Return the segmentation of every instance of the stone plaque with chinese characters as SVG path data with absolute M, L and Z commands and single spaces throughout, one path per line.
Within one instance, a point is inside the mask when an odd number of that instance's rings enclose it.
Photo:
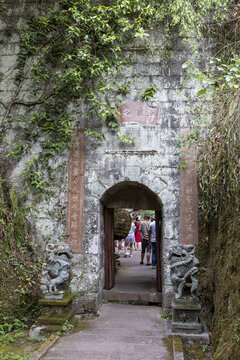
M 84 154 L 85 150 L 84 143 L 84 132 L 83 130 L 77 131 L 73 137 L 70 147 L 69 154 L 68 183 L 68 208 L 67 223 L 68 243 L 74 253 L 81 253 L 83 249 L 82 237 L 83 227 L 83 212 L 84 190 Z
M 181 162 L 187 162 L 186 168 L 180 170 L 180 232 L 180 236 L 181 244 L 198 244 L 198 197 L 197 180 L 196 155 L 196 151 L 194 147 L 189 148 L 191 149 L 186 148 L 186 153 L 181 157 Z M 182 128 L 180 131 L 180 135 L 186 134 L 190 130 L 186 128 Z
M 149 125 L 153 125 L 159 122 L 161 109 L 160 107 L 156 108 L 151 108 L 147 105 L 143 103 L 137 102 L 126 102 L 120 106 L 119 111 L 120 112 L 119 119 L 120 122 L 137 122 Z

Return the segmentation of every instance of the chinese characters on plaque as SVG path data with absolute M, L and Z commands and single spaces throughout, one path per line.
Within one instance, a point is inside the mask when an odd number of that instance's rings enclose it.
M 156 108 L 151 108 L 147 105 L 143 103 L 137 102 L 126 102 L 120 106 L 119 111 L 120 112 L 119 119 L 120 122 L 136 122 L 143 123 L 149 125 L 153 125 L 157 123 L 159 121 L 160 117 L 161 108 L 160 107 Z
M 68 208 L 67 223 L 68 243 L 74 253 L 81 253 L 83 246 L 82 242 L 83 222 L 83 217 L 84 183 L 84 131 L 83 130 L 79 131 L 76 131 L 76 133 L 73 137 L 70 147 L 69 154 L 68 183 Z

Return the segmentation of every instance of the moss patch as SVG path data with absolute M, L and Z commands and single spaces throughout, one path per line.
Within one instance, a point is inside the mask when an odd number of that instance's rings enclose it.
M 211 225 L 209 230 L 201 232 L 199 251 L 199 257 L 202 267 L 200 275 L 199 290 L 200 301 L 203 306 L 203 313 L 211 330 L 212 336 L 212 342 L 214 350 L 214 360 L 219 360 L 240 359 L 240 293 L 239 280 L 240 258 L 240 247 L 239 236 L 240 226 L 238 213 L 233 213 L 227 219 L 226 214 L 221 213 L 215 223 Z
M 12 188 L 9 188 L 4 180 L 0 177 L 0 325 L 4 327 L 3 331 L 10 331 L 19 328 L 13 324 L 18 319 L 22 320 L 23 317 L 29 320 L 33 317 L 33 311 L 37 310 L 37 305 L 39 294 L 39 275 L 41 268 L 41 262 L 37 255 L 35 244 L 30 241 L 30 230 L 25 218 L 25 211 L 20 205 L 17 196 Z M 10 329 L 7 325 L 11 324 Z
M 205 345 L 191 344 L 192 345 L 183 342 L 183 346 L 184 360 L 208 360 L 212 359 L 211 354 L 211 347 Z
M 172 338 L 163 338 L 162 340 L 168 351 L 170 356 L 173 357 L 173 349 L 172 340 L 173 342 Z
M 174 337 L 173 339 L 175 351 L 178 352 L 183 352 L 182 340 L 180 338 Z
M 55 312 L 55 316 L 51 316 L 51 314 L 48 316 L 40 316 L 37 321 L 38 321 L 39 324 L 49 324 L 62 325 L 71 318 L 74 314 L 74 310 L 73 309 L 69 311 L 68 311 L 65 313 L 57 315 Z
M 40 342 L 29 338 L 29 332 L 30 331 L 26 330 L 16 333 L 15 333 L 18 336 L 14 338 L 14 333 L 12 333 L 8 334 L 13 338 L 13 342 L 9 343 L 3 343 L 7 341 L 4 341 L 2 335 L 0 338 L 0 359 L 6 359 L 10 360 L 17 356 L 21 357 L 22 355 L 23 359 L 28 359 L 29 356 L 41 346 L 44 342 Z
M 56 306 L 63 306 L 67 305 L 71 302 L 74 297 L 74 295 L 69 291 L 64 293 L 63 299 L 58 299 L 60 300 L 54 299 L 48 299 L 42 298 L 39 300 L 39 304 L 43 305 Z
M 77 333 L 84 330 L 92 328 L 92 323 L 89 321 L 79 321 L 78 325 L 76 327 L 73 332 L 76 333 Z

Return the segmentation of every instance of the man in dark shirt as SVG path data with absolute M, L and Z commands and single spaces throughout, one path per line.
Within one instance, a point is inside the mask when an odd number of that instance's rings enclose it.
M 141 222 L 139 229 L 141 233 L 142 243 L 141 260 L 140 264 L 143 264 L 145 253 L 147 249 L 147 266 L 151 265 L 150 260 L 150 255 L 149 238 L 149 234 L 150 216 L 147 214 L 145 214 L 144 217 L 144 221 Z

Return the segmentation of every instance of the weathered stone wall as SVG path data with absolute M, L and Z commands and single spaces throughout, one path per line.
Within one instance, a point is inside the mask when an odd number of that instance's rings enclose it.
M 132 121 L 123 122 L 121 126 L 121 132 L 127 136 L 136 138 L 136 143 L 132 145 L 121 144 L 117 137 L 111 134 L 107 128 L 105 130 L 106 140 L 98 145 L 94 139 L 87 139 L 85 148 L 84 203 L 84 227 L 83 238 L 84 254 L 77 255 L 79 264 L 73 284 L 74 290 L 81 289 L 82 295 L 77 303 L 80 308 L 87 301 L 97 302 L 104 286 L 104 246 L 103 223 L 103 209 L 100 201 L 106 192 L 113 186 L 122 182 L 137 182 L 144 185 L 156 194 L 162 204 L 162 229 L 161 260 L 163 279 L 163 304 L 165 308 L 169 308 L 172 289 L 169 272 L 168 255 L 169 248 L 180 242 L 180 171 L 178 167 L 179 159 L 179 150 L 177 145 L 180 129 L 186 127 L 191 118 L 190 108 L 195 105 L 188 102 L 188 94 L 194 90 L 193 86 L 186 84 L 182 92 L 182 65 L 189 57 L 189 50 L 181 44 L 181 40 L 177 39 L 173 57 L 165 66 L 157 52 L 150 56 L 146 49 L 137 47 L 126 49 L 126 56 L 130 55 L 134 61 L 133 65 L 127 70 L 124 77 L 120 77 L 121 85 L 129 81 L 130 87 L 128 94 L 122 98 L 122 103 L 131 109 L 131 101 L 139 102 L 137 106 L 141 107 L 141 93 L 154 83 L 157 89 L 156 95 L 148 101 L 148 105 L 153 109 L 161 106 L 161 114 L 156 124 L 143 123 L 131 118 L 131 113 L 125 116 Z M 155 46 L 162 45 L 155 33 Z M 85 278 L 88 282 L 90 273 L 91 277 L 90 283 L 86 284 Z M 76 276 L 80 276 L 79 281 Z
M 23 172 L 26 167 L 25 163 L 32 160 L 34 155 L 40 153 L 41 149 L 40 141 L 36 141 L 29 150 L 18 162 L 12 157 L 7 155 L 12 148 L 8 143 L 20 142 L 24 141 L 24 137 L 21 127 L 16 123 L 10 121 L 6 122 L 7 117 L 22 115 L 29 111 L 29 104 L 33 99 L 32 91 L 34 87 L 30 74 L 26 72 L 24 79 L 19 86 L 15 80 L 15 76 L 17 72 L 17 62 L 20 50 L 20 41 L 21 29 L 26 27 L 28 22 L 33 15 L 44 14 L 53 1 L 39 0 L 6 0 L 3 2 L 4 10 L 0 17 L 0 34 L 2 41 L 0 48 L 1 59 L 0 64 L 1 79 L 0 86 L 0 116 L 1 122 L 0 155 L 0 166 L 1 172 L 16 189 L 21 198 L 23 204 L 30 207 L 30 211 L 28 217 L 31 227 L 32 233 L 32 238 L 43 250 L 47 241 L 61 239 L 66 239 L 66 214 L 67 192 L 67 160 L 68 154 L 67 150 L 48 165 L 58 166 L 62 167 L 60 172 L 56 173 L 56 176 L 51 196 L 41 200 L 37 199 L 32 193 L 24 194 Z M 15 102 L 20 102 L 17 104 L 11 105 Z
M 131 118 L 131 114 L 126 115 L 131 121 L 123 122 L 121 126 L 121 132 L 127 136 L 136 138 L 136 143 L 132 145 L 124 145 L 105 128 L 106 139 L 101 145 L 90 139 L 86 142 L 85 155 L 85 177 L 84 218 L 85 226 L 83 236 L 85 255 L 81 255 L 84 259 L 89 258 L 87 274 L 92 273 L 96 287 L 89 291 L 83 298 L 98 302 L 99 292 L 104 286 L 104 263 L 103 210 L 100 200 L 111 187 L 122 182 L 139 182 L 155 193 L 162 204 L 162 232 L 161 257 L 163 289 L 163 304 L 165 308 L 169 308 L 172 291 L 169 268 L 168 255 L 169 248 L 180 242 L 180 189 L 179 150 L 177 146 L 180 130 L 186 127 L 191 120 L 191 111 L 195 104 L 189 101 L 190 94 L 194 92 L 195 88 L 194 84 L 185 83 L 182 90 L 182 83 L 183 75 L 182 64 L 191 57 L 188 47 L 183 46 L 180 38 L 176 39 L 173 57 L 168 63 L 164 64 L 158 52 L 161 42 L 156 33 L 151 36 L 155 46 L 155 50 L 151 57 L 144 48 L 137 46 L 126 48 L 126 56 L 131 56 L 133 64 L 120 79 L 120 84 L 130 83 L 130 89 L 127 95 L 122 98 L 122 103 L 127 105 L 133 101 L 141 103 L 141 93 L 154 83 L 158 92 L 148 101 L 148 105 L 153 109 L 161 107 L 161 114 L 156 124 L 143 123 Z M 83 281 L 78 282 L 75 277 L 74 286 L 83 290 L 87 288 Z M 196 243 L 196 238 L 184 242 Z M 83 266 L 83 273 L 86 272 L 86 259 Z M 192 179 L 197 178 L 194 172 Z M 196 217 L 196 203 L 194 217 Z M 187 202 L 183 204 L 187 208 Z M 80 304 L 84 303 L 80 298 Z M 193 236 L 190 231 L 189 237 Z
M 88 137 L 85 142 L 84 188 L 82 252 L 74 254 L 72 287 L 76 297 L 75 301 L 78 311 L 96 311 L 101 298 L 104 285 L 104 234 L 102 196 L 113 186 L 124 181 L 141 183 L 155 193 L 162 205 L 162 256 L 161 260 L 163 275 L 163 302 L 165 307 L 169 307 L 172 288 L 169 275 L 168 254 L 169 247 L 178 243 L 180 239 L 180 172 L 178 168 L 179 152 L 177 145 L 180 129 L 186 127 L 191 118 L 191 112 L 195 102 L 189 102 L 189 95 L 193 93 L 195 85 L 187 82 L 182 84 L 183 75 L 182 64 L 191 57 L 189 48 L 183 45 L 177 35 L 172 58 L 167 63 L 163 61 L 158 50 L 162 46 L 160 34 L 154 31 L 150 38 L 154 51 L 150 54 L 142 44 L 130 44 L 124 51 L 126 56 L 132 58 L 132 65 L 117 78 L 118 86 L 129 83 L 129 92 L 121 98 L 122 103 L 142 101 L 140 92 L 144 92 L 149 86 L 155 84 L 157 92 L 146 104 L 153 109 L 161 107 L 160 117 L 156 124 L 143 123 L 136 120 L 121 123 L 121 132 L 127 136 L 136 137 L 136 143 L 131 145 L 123 144 L 105 127 L 106 141 L 99 143 Z M 31 101 L 32 80 L 26 78 L 20 89 L 14 82 L 15 67 L 19 50 L 19 29 L 25 25 L 31 13 L 44 12 L 45 7 L 50 5 L 48 1 L 23 1 L 6 1 L 7 12 L 0 25 L 1 35 L 3 39 L 1 46 L 1 68 L 3 79 L 0 84 L 1 97 L 0 110 L 1 118 L 5 119 L 13 99 Z M 29 214 L 33 240 L 45 248 L 45 244 L 49 241 L 67 240 L 66 219 L 68 180 L 68 152 L 64 151 L 51 165 L 61 165 L 61 169 L 56 175 L 51 195 L 40 200 L 30 193 L 22 195 L 22 202 L 32 208 Z M 4 156 L 9 150 L 7 141 L 13 142 L 22 137 L 16 124 L 14 129 L 6 130 L 1 146 L 0 168 L 9 182 L 15 186 L 20 194 L 23 189 L 22 173 L 25 162 L 32 159 L 33 155 L 41 150 L 40 142 L 35 143 L 29 153 L 18 162 Z M 27 112 L 28 106 L 16 105 L 10 110 L 12 115 Z M 87 118 L 83 128 L 91 125 Z M 92 125 L 99 127 L 93 121 Z

